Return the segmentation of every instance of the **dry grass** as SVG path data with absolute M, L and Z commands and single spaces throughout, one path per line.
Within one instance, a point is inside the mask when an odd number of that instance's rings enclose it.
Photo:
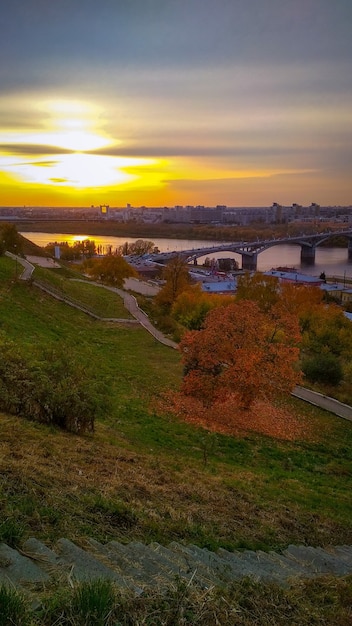
M 1 416 L 0 470 L 2 477 L 2 495 L 0 503 L 3 518 L 13 516 L 25 525 L 25 535 L 33 535 L 53 543 L 59 536 L 66 536 L 84 545 L 85 537 L 92 536 L 101 541 L 107 541 L 113 538 L 123 541 L 138 539 L 145 541 L 157 540 L 165 544 L 172 540 L 193 542 L 213 548 L 219 546 L 278 547 L 292 542 L 329 543 L 333 536 L 335 542 L 352 540 L 352 532 L 342 524 L 300 508 L 293 503 L 288 506 L 272 500 L 272 495 L 266 495 L 267 477 L 254 469 L 236 470 L 223 466 L 216 471 L 190 460 L 188 465 L 178 464 L 169 456 L 136 453 L 120 439 L 111 440 L 112 433 L 107 426 L 99 425 L 94 437 L 79 437 L 56 431 L 12 417 Z

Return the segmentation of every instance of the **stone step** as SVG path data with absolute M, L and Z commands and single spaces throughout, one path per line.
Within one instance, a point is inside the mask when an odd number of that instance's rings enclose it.
M 66 564 L 70 569 L 70 576 L 80 582 L 102 578 L 115 581 L 117 584 L 122 583 L 121 578 L 116 572 L 94 557 L 93 555 L 79 547 L 72 542 L 66 539 L 59 539 L 56 545 L 60 564 Z
M 176 542 L 171 542 L 168 547 L 171 552 L 177 554 L 179 558 L 183 559 L 184 567 L 187 567 L 189 574 L 197 580 L 203 587 L 208 588 L 215 585 L 219 586 L 223 586 L 224 580 L 220 578 L 216 571 L 207 565 L 200 559 L 198 554 L 195 554 L 189 546 L 185 546 Z
M 269 581 L 285 585 L 296 579 L 306 579 L 323 575 L 343 576 L 352 574 L 352 546 L 330 546 L 325 549 L 299 545 L 291 545 L 281 553 L 245 550 L 231 552 L 221 548 L 216 553 L 192 544 L 186 546 L 173 541 L 166 547 L 154 542 L 149 545 L 136 541 L 125 545 L 113 540 L 104 545 L 93 539 L 87 540 L 85 549 L 66 539 L 59 539 L 53 549 L 34 538 L 29 538 L 19 551 L 4 544 L 0 544 L 0 582 L 31 592 L 52 582 L 68 584 L 95 579 L 110 579 L 122 588 L 128 588 L 138 595 L 148 588 L 163 588 L 181 578 L 203 589 L 215 586 L 222 587 L 233 581 L 249 576 L 259 581 Z
M 348 546 L 345 545 L 341 546 L 328 546 L 327 551 L 333 555 L 335 555 L 342 561 L 347 563 L 352 564 L 352 546 Z
M 169 573 L 165 567 L 163 562 L 154 555 L 152 550 L 145 545 L 138 542 L 132 542 L 129 544 L 125 545 L 115 541 L 111 541 L 107 546 L 111 557 L 121 564 L 125 569 L 126 573 L 130 576 L 142 586 L 163 586 L 175 579 L 175 573 Z
M 160 552 L 152 545 L 146 545 L 140 542 L 132 542 L 127 546 L 135 558 L 140 558 L 140 562 L 143 567 L 145 563 L 148 563 L 156 568 L 156 571 L 162 571 L 169 580 L 174 580 L 180 573 L 178 565 L 170 558 Z
M 272 578 L 272 573 L 274 569 L 270 559 L 263 552 L 261 557 L 256 552 L 246 551 L 246 553 L 241 553 L 238 551 L 234 552 L 230 552 L 224 549 L 220 548 L 217 553 L 229 563 L 233 574 L 233 578 L 237 580 L 247 576 L 252 577 L 256 579 L 269 580 Z
M 123 556 L 109 544 L 103 544 L 93 539 L 89 539 L 87 542 L 89 552 L 92 552 L 95 557 L 103 562 L 120 576 L 122 580 L 122 586 L 132 590 L 138 595 L 143 591 L 139 583 L 143 578 L 143 573 L 141 569 L 138 565 L 134 566 L 128 558 Z
M 161 554 L 166 558 L 173 562 L 177 568 L 177 576 L 182 579 L 194 584 L 204 589 L 207 589 L 214 584 L 209 579 L 209 571 L 202 571 L 201 563 L 198 560 L 192 559 L 191 555 L 185 553 L 185 552 L 182 548 L 186 547 L 176 543 L 175 541 L 172 546 L 166 547 L 156 543 L 151 544 L 154 550 Z
M 304 546 L 298 546 L 290 545 L 287 549 L 283 551 L 283 554 L 294 562 L 301 564 L 307 569 L 316 575 L 321 574 L 332 574 L 340 576 L 346 575 L 352 572 L 352 566 L 345 561 L 333 555 L 322 549 Z
M 37 562 L 40 567 L 47 569 L 56 568 L 60 563 L 60 558 L 54 551 L 50 549 L 44 544 L 35 538 L 29 538 L 24 542 L 22 553 L 32 559 L 33 561 Z
M 189 551 L 205 566 L 209 568 L 215 572 L 220 579 L 224 581 L 228 581 L 233 580 L 232 572 L 229 564 L 225 559 L 221 558 L 219 554 L 212 552 L 205 548 L 200 548 L 192 543 L 191 545 L 187 546 Z
M 240 562 L 251 577 L 269 582 L 286 582 L 291 577 L 302 576 L 302 568 L 290 568 L 287 559 L 281 558 L 275 553 L 272 554 L 259 551 L 246 550 L 241 552 L 229 553 L 227 558 L 233 561 L 237 572 L 238 565 Z
M 171 563 L 173 563 L 178 575 L 182 578 L 188 579 L 192 576 L 193 572 L 192 568 L 186 562 L 182 554 L 175 551 L 156 542 L 152 542 L 150 545 L 153 550 L 158 554 Z
M 307 547 L 308 553 L 313 557 L 315 566 L 320 568 L 323 573 L 331 573 L 338 576 L 344 576 L 352 573 L 352 557 L 350 563 L 346 560 L 342 560 L 336 555 L 331 554 L 327 551 L 320 548 Z
M 0 583 L 11 583 L 15 586 L 20 586 L 28 584 L 35 585 L 42 585 L 50 581 L 50 576 L 30 558 L 19 553 L 20 552 L 10 547 L 3 543 L 0 543 Z
M 271 551 L 269 553 L 262 552 L 271 558 L 271 561 L 276 564 L 278 576 L 285 582 L 289 582 L 292 578 L 312 578 L 314 575 L 310 569 L 305 567 L 302 563 L 299 563 L 288 558 L 281 554 Z M 263 553 L 259 551 L 260 554 Z

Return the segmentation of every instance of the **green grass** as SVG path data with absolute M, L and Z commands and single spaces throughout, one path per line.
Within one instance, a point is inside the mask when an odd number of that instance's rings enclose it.
M 11 280 L 15 277 L 15 262 L 11 259 L 7 257 L 3 256 L 5 257 L 1 257 L 0 270 L 0 275 L 1 287 L 3 287 L 5 283 Z
M 329 576 L 316 580 L 296 583 L 286 589 L 274 584 L 256 582 L 248 578 L 232 584 L 226 589 L 198 589 L 177 579 L 165 589 L 148 590 L 140 595 L 118 589 L 112 582 L 100 580 L 82 583 L 71 589 L 50 589 L 41 594 L 40 608 L 32 609 L 29 600 L 14 590 L 0 586 L 0 626 L 37 626 L 129 626 L 133 625 L 166 626 L 214 626 L 214 624 L 230 626 L 313 626 L 322 625 L 347 626 L 352 620 L 352 577 L 336 580 Z
M 276 549 L 295 542 L 316 545 L 352 542 L 352 509 L 350 499 L 350 483 L 352 471 L 352 424 L 294 399 L 288 399 L 288 406 L 307 424 L 315 437 L 300 441 L 288 442 L 253 433 L 235 437 L 211 433 L 161 413 L 152 407 L 156 396 L 164 390 L 177 387 L 182 379 L 178 353 L 158 343 L 141 327 L 127 327 L 97 321 L 54 299 L 32 286 L 10 280 L 12 268 L 7 259 L 0 259 L 0 274 L 3 288 L 0 303 L 0 328 L 29 354 L 33 348 L 70 348 L 108 391 L 110 411 L 97 425 L 95 436 L 78 437 L 14 417 L 2 416 L 0 423 L 0 513 L 14 542 L 19 542 L 16 533 L 20 529 L 23 537 L 34 535 L 50 543 L 62 535 L 79 542 L 89 535 L 103 542 L 112 539 L 168 542 L 175 539 L 215 549 L 220 546 Z M 68 278 L 60 277 L 64 285 Z
M 12 625 L 21 626 L 29 626 L 32 621 L 30 617 L 30 609 L 29 602 L 24 597 L 24 596 L 14 589 L 1 583 L 0 588 L 0 626 L 8 626 Z
M 122 298 L 117 293 L 103 287 L 93 285 L 83 276 L 76 271 L 63 267 L 59 269 L 49 269 L 36 267 L 34 274 L 34 278 L 51 286 L 65 296 L 71 299 L 75 302 L 84 306 L 100 317 L 105 318 L 111 318 L 132 319 L 131 315 L 124 307 Z
M 109 413 L 96 424 L 96 434 L 82 437 L 0 413 L 0 540 L 17 548 L 31 535 L 54 547 L 58 537 L 66 537 L 82 545 L 88 536 L 104 543 L 112 539 L 127 543 L 131 540 L 192 543 L 212 549 L 225 548 L 279 549 L 294 544 L 320 545 L 352 543 L 352 511 L 350 495 L 352 468 L 352 424 L 290 397 L 286 403 L 315 436 L 295 441 L 284 441 L 252 432 L 235 437 L 212 433 L 155 410 L 155 396 L 181 383 L 181 367 L 178 353 L 158 343 L 141 327 L 99 322 L 30 286 L 13 280 L 14 262 L 0 257 L 0 330 L 19 344 L 26 355 L 35 349 L 70 349 L 106 388 L 110 403 Z M 119 591 L 109 583 L 89 583 L 69 588 L 58 581 L 35 593 L 42 600 L 39 609 L 31 609 L 31 601 L 11 589 L 0 587 L 0 623 L 30 626 L 101 624 L 107 626 L 134 624 L 176 625 L 195 624 L 285 625 L 335 624 L 342 626 L 351 623 L 352 578 L 337 580 L 331 578 L 294 584 L 290 589 L 244 580 L 222 590 L 198 590 L 177 581 L 168 590 L 143 593 L 140 597 Z M 84 300 L 93 285 L 71 282 L 72 271 L 66 270 L 40 273 L 64 290 L 77 289 L 73 297 Z

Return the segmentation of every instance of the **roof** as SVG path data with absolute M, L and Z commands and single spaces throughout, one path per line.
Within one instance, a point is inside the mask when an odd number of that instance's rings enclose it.
M 308 284 L 314 286 L 314 285 L 318 286 L 322 284 L 323 280 L 317 277 L 300 273 L 297 271 L 285 271 L 271 270 L 263 273 L 267 276 L 272 276 L 277 278 L 281 281 L 293 282 L 303 284 Z
M 228 281 L 204 282 L 202 284 L 202 291 L 210 293 L 234 293 L 236 289 L 236 282 L 227 280 Z

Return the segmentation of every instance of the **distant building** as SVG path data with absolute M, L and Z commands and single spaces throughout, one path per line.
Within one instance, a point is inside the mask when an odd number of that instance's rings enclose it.
M 109 205 L 100 205 L 100 214 L 102 218 L 108 219 L 109 217 L 109 209 L 110 209 Z

